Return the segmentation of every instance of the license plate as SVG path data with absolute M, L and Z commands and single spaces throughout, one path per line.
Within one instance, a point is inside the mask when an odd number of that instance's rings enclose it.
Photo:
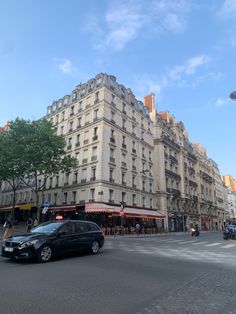
M 8 252 L 13 252 L 13 248 L 11 247 L 5 247 L 4 250 Z

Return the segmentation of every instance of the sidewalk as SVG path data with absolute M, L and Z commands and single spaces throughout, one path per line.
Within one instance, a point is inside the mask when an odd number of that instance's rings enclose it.
M 148 234 L 138 234 L 140 235 L 134 234 L 115 235 L 105 235 L 105 238 L 121 238 L 125 237 L 132 238 L 151 237 L 159 236 L 163 236 L 172 235 L 170 236 L 176 235 L 174 236 L 186 234 L 192 235 L 191 234 L 190 230 L 189 232 L 167 232 Z M 26 231 L 27 226 L 26 222 L 20 222 L 19 224 L 14 226 L 13 229 L 13 235 L 16 235 L 28 233 Z M 1 224 L 0 227 L 0 241 L 2 241 L 3 235 L 5 231 L 5 229 Z M 215 231 L 200 231 L 200 233 L 216 232 L 220 232 L 221 231 L 217 231 L 213 230 Z

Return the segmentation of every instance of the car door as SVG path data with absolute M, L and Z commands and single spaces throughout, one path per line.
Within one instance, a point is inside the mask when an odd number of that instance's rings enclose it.
M 81 221 L 77 222 L 75 222 L 75 231 L 77 244 L 77 248 L 78 250 L 82 250 L 89 249 L 90 247 L 90 241 L 91 243 L 89 228 L 89 224 L 85 222 Z
M 75 239 L 74 224 L 70 222 L 66 222 L 59 230 L 59 240 L 58 249 L 61 251 L 69 251 L 73 250 L 76 244 L 75 243 Z

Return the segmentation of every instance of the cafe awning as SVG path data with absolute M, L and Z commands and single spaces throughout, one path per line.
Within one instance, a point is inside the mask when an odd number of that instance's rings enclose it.
M 148 218 L 153 218 L 151 219 L 159 218 L 163 218 L 165 217 L 161 213 L 156 210 L 147 209 L 143 208 L 142 209 L 138 208 L 124 207 L 124 213 L 125 217 Z M 86 203 L 85 206 L 85 212 L 88 213 L 110 213 L 115 215 L 119 215 L 120 213 L 121 207 L 119 206 L 114 206 L 102 203 Z

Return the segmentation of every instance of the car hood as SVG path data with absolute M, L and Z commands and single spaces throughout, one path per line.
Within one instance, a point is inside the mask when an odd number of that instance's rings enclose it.
M 38 233 L 32 233 L 28 234 L 24 234 L 10 237 L 11 238 L 7 238 L 7 242 L 13 242 L 20 243 L 33 240 L 39 239 L 43 239 L 48 236 L 46 234 Z

